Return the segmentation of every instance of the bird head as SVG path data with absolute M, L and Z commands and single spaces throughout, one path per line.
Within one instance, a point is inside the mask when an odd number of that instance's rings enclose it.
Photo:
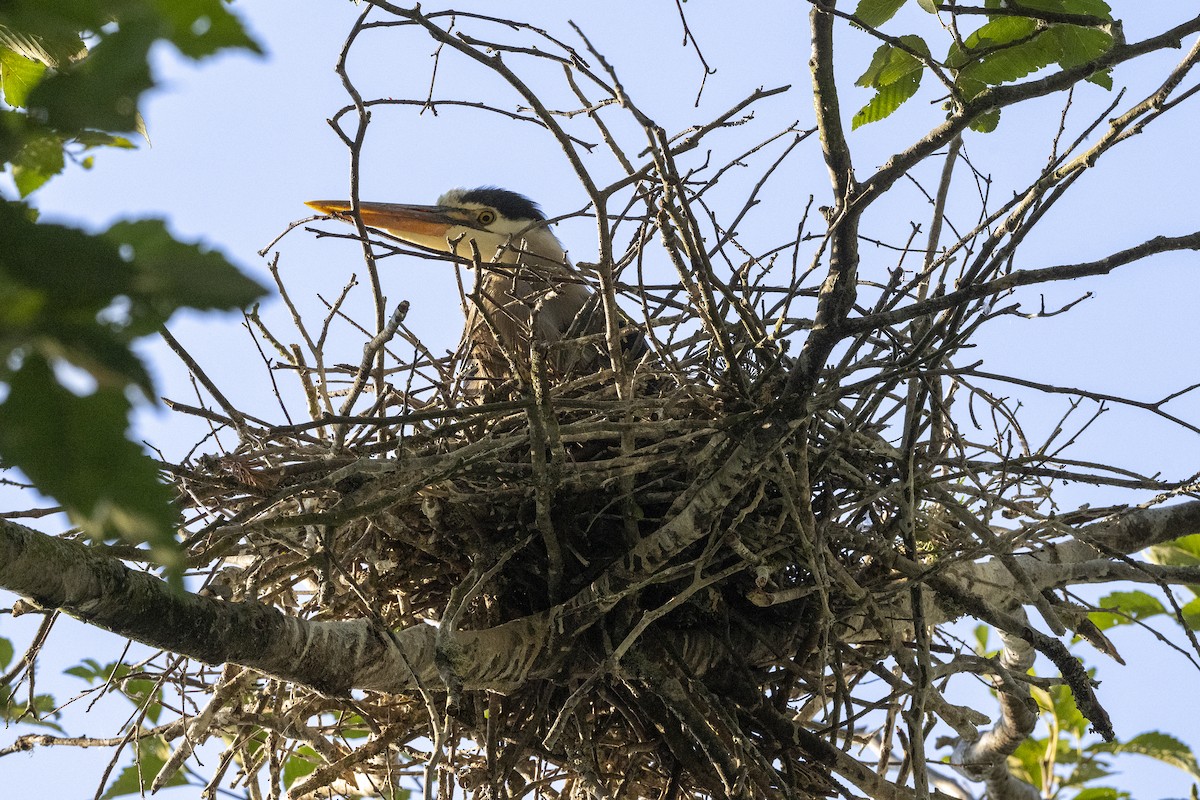
M 433 206 L 369 202 L 359 202 L 359 213 L 364 224 L 389 233 L 405 242 L 433 251 L 472 259 L 476 247 L 483 262 L 510 263 L 527 262 L 529 256 L 550 264 L 565 263 L 565 255 L 561 245 L 548 228 L 544 214 L 534 202 L 515 192 L 489 186 L 470 190 L 456 189 L 445 192 Z M 323 201 L 305 203 L 316 211 L 352 222 L 350 201 Z

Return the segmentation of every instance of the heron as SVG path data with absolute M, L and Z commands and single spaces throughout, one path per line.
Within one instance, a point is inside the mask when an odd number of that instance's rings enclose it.
M 495 187 L 471 189 L 453 189 L 443 194 L 433 206 L 360 201 L 358 212 L 364 225 L 387 232 L 403 242 L 477 265 L 475 285 L 467 299 L 466 320 L 459 351 L 465 355 L 459 381 L 465 398 L 492 398 L 513 380 L 528 382 L 531 347 L 545 348 L 550 375 L 560 379 L 609 366 L 603 336 L 570 347 L 570 340 L 605 332 L 604 311 L 578 269 L 571 263 L 539 205 L 520 193 Z M 350 201 L 308 201 L 306 205 L 320 212 L 353 223 Z M 621 336 L 625 352 L 637 359 L 647 350 L 640 332 L 626 324 Z

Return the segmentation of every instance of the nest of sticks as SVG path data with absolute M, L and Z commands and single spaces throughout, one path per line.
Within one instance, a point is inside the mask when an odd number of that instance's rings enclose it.
M 280 289 L 318 364 L 282 344 L 253 313 L 249 321 L 281 357 L 274 367 L 299 375 L 312 420 L 275 426 L 229 409 L 218 420 L 238 430 L 241 444 L 221 456 L 202 456 L 175 469 L 181 496 L 204 522 L 187 545 L 214 593 L 276 605 L 289 616 L 323 620 L 373 620 L 383 632 L 426 626 L 483 632 L 523 619 L 538 642 L 511 666 L 504 686 L 475 684 L 444 657 L 438 667 L 442 681 L 412 694 L 376 694 L 349 703 L 276 682 L 278 703 L 307 714 L 321 768 L 290 792 L 304 798 L 355 775 L 387 788 L 410 774 L 427 785 L 455 783 L 481 797 L 823 797 L 841 793 L 835 773 L 865 769 L 844 751 L 848 743 L 872 742 L 881 754 L 879 781 L 897 769 L 887 759 L 911 685 L 880 665 L 893 660 L 906 671 L 931 644 L 923 623 L 914 621 L 914 597 L 941 606 L 941 621 L 974 611 L 931 580 L 950 565 L 1060 537 L 1075 520 L 1044 513 L 1050 457 L 1012 459 L 1004 442 L 1022 434 L 1011 409 L 949 364 L 954 349 L 926 336 L 920 353 L 902 327 L 854 336 L 845 355 L 812 377 L 799 406 L 783 404 L 799 371 L 780 345 L 807 324 L 795 318 L 773 337 L 749 300 L 701 314 L 702 302 L 656 299 L 637 287 L 650 354 L 577 374 L 548 375 L 554 348 L 504 355 L 523 375 L 477 401 L 462 401 L 458 357 L 438 358 L 401 324 L 405 305 L 371 338 L 359 366 L 338 366 L 319 348 L 340 307 L 334 304 L 320 336 L 308 334 L 281 281 Z M 966 395 L 979 438 L 953 425 L 949 409 L 957 390 Z M 928 359 L 956 378 L 948 393 L 923 382 Z M 328 748 L 327 740 L 367 727 L 371 743 Z M 1026 522 L 1000 537 L 984 522 L 999 513 Z M 602 335 L 553 346 L 591 347 L 609 364 Z M 893 709 L 873 735 L 865 733 L 864 714 Z M 406 361 L 388 343 L 398 336 L 417 355 Z M 938 645 L 961 646 L 937 629 Z
M 779 423 L 769 405 L 787 375 L 780 363 L 752 367 L 750 387 L 689 376 L 647 358 L 627 375 L 623 393 L 611 369 L 545 387 L 515 387 L 493 403 L 407 410 L 404 414 L 254 430 L 237 451 L 180 468 L 180 487 L 195 509 L 223 521 L 192 538 L 192 563 L 210 565 L 210 589 L 238 599 L 250 597 L 301 617 L 327 620 L 373 618 L 393 631 L 454 616 L 458 629 L 486 629 L 548 610 L 594 588 L 640 542 L 666 526 L 723 465 L 731 449 Z M 437 708 L 449 698 L 449 746 L 424 705 L 415 697 L 370 695 L 357 706 L 385 740 L 416 766 L 432 740 L 450 749 L 441 768 L 479 796 L 518 796 L 534 782 L 558 797 L 584 790 L 616 796 L 828 796 L 829 753 L 795 721 L 813 715 L 885 657 L 888 637 L 862 636 L 864 593 L 886 607 L 896 582 L 880 554 L 904 545 L 897 525 L 900 477 L 896 453 L 873 426 L 851 419 L 833 392 L 828 402 L 781 439 L 762 462 L 727 484 L 727 496 L 688 544 L 626 579 L 616 594 L 573 635 L 553 675 L 520 682 L 501 693 L 431 688 Z M 940 526 L 940 553 L 953 556 L 955 526 Z M 839 646 L 839 632 L 853 628 L 859 642 Z

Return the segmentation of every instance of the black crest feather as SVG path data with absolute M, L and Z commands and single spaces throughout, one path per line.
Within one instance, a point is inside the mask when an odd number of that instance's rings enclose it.
M 465 191 L 459 197 L 460 201 L 479 203 L 493 208 L 501 215 L 511 220 L 531 220 L 544 221 L 546 217 L 537 203 L 516 192 L 496 187 L 485 186 Z

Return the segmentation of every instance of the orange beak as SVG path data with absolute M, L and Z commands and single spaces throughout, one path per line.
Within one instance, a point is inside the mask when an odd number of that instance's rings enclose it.
M 359 202 L 359 212 L 364 225 L 386 231 L 406 241 L 436 240 L 444 242 L 449 229 L 463 222 L 449 214 L 450 209 L 437 206 L 423 206 L 387 203 Z M 307 201 L 306 205 L 322 213 L 352 222 L 350 201 Z

